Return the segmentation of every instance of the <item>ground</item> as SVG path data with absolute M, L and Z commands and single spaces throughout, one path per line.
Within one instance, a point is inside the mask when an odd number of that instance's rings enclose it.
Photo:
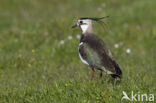
M 156 99 L 156 46 L 156 15 L 155 10 L 156 4 L 156 0 L 103 0 L 61 0 L 1 0 L 0 3 L 0 102 L 3 103 L 120 103 L 124 91 L 130 96 L 132 91 L 138 94 L 155 94 Z M 98 17 L 107 16 L 111 16 L 107 19 L 103 20 L 107 25 L 102 26 L 95 22 L 94 25 L 94 32 L 108 44 L 113 53 L 114 57 L 120 66 L 123 72 L 122 80 L 120 84 L 115 84 L 109 75 L 104 74 L 103 81 L 99 81 L 99 71 L 95 70 L 95 77 L 93 81 L 90 81 L 91 71 L 86 65 L 81 62 L 78 56 L 79 35 L 81 34 L 80 29 L 72 29 L 71 26 L 74 25 L 79 17 Z M 128 99 L 123 101 L 129 103 Z

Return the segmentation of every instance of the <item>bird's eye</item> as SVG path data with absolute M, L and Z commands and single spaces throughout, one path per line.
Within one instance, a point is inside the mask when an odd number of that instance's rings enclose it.
M 80 21 L 80 24 L 83 24 L 83 21 Z

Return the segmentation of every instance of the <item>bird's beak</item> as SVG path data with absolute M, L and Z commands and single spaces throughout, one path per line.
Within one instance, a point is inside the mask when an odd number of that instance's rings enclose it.
M 78 24 L 76 24 L 71 27 L 74 28 L 78 27 Z

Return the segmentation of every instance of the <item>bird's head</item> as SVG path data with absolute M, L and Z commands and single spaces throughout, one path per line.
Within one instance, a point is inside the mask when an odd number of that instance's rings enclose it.
M 83 33 L 85 33 L 87 30 L 92 31 L 92 21 L 97 21 L 98 22 L 102 19 L 109 17 L 110 16 L 105 16 L 107 17 L 95 18 L 87 17 L 78 19 L 76 24 L 71 27 L 73 28 L 80 27 Z
M 80 18 L 79 20 L 78 18 L 77 25 L 76 23 L 73 27 L 72 25 L 72 28 L 80 27 L 82 31 L 83 32 L 84 32 L 90 27 L 92 27 L 92 20 L 90 19 L 84 18 Z

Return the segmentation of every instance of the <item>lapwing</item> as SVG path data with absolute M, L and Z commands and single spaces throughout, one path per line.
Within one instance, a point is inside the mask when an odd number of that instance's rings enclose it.
M 91 18 L 85 17 L 87 18 L 82 18 L 78 19 L 77 24 L 73 26 L 72 27 L 72 28 L 79 27 L 81 28 L 82 32 L 80 40 L 80 43 L 78 47 L 79 56 L 82 62 L 87 65 L 92 69 L 92 73 L 91 80 L 92 81 L 94 77 L 95 69 L 100 70 L 100 79 L 102 79 L 102 73 L 103 71 L 110 75 L 114 78 L 118 80 L 122 79 L 121 78 L 122 72 L 119 66 L 113 57 L 111 52 L 109 48 L 104 41 L 94 34 L 92 27 L 92 21 L 96 21 L 98 22 L 107 17 L 97 18 Z

